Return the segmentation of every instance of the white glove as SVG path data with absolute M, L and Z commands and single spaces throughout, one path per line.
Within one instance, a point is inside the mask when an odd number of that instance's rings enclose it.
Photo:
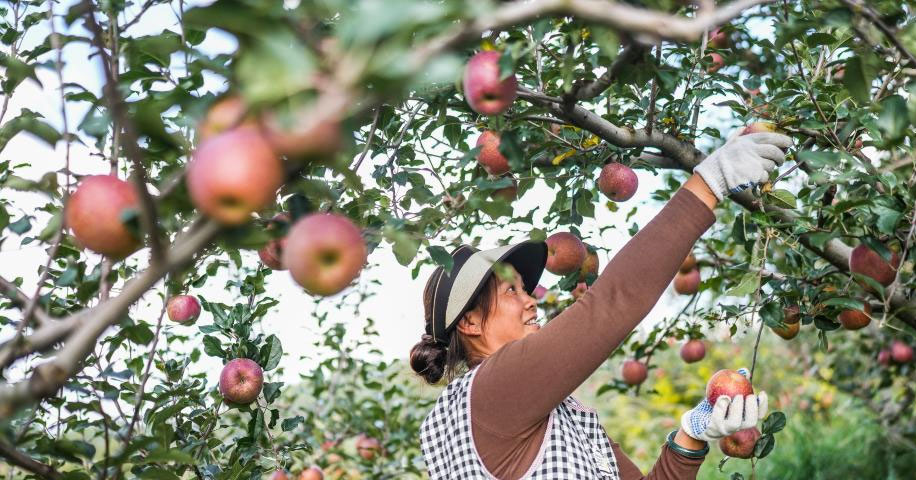
M 684 413 L 681 418 L 681 428 L 684 433 L 693 438 L 700 441 L 713 442 L 730 435 L 738 431 L 756 426 L 757 422 L 765 418 L 768 408 L 768 402 L 766 393 L 762 391 L 756 395 L 752 394 L 745 396 L 737 395 L 733 398 L 722 395 L 718 398 L 714 407 L 704 398 L 695 408 Z M 737 371 L 745 376 L 749 375 L 747 369 L 742 368 Z
M 769 178 L 769 173 L 785 161 L 784 149 L 792 145 L 792 139 L 784 134 L 766 132 L 742 135 L 736 133 L 721 147 L 712 153 L 694 168 L 694 172 L 700 175 L 721 202 L 727 194 L 737 193 L 758 183 L 765 183 Z

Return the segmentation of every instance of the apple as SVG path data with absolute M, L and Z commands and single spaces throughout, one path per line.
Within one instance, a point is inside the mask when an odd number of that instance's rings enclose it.
M 849 269 L 852 273 L 858 273 L 872 278 L 884 286 L 889 286 L 894 280 L 896 276 L 896 269 L 899 264 L 900 260 L 899 256 L 896 252 L 892 252 L 892 257 L 890 262 L 886 261 L 882 256 L 863 243 L 855 247 L 850 255 L 848 263 Z M 863 287 L 867 290 L 872 290 L 869 286 L 863 283 Z
M 282 264 L 288 268 L 293 279 L 308 292 L 315 295 L 329 296 L 340 292 L 358 276 L 367 260 L 367 247 L 360 230 L 349 218 L 335 213 L 312 213 L 301 218 L 291 227 L 287 235 L 282 254 Z
M 495 51 L 481 51 L 471 57 L 466 66 L 463 79 L 463 86 L 466 100 L 471 108 L 478 113 L 488 116 L 498 115 L 508 110 L 516 98 L 517 94 L 517 81 L 515 73 L 500 81 L 500 68 L 499 61 L 502 53 Z
M 737 371 L 726 369 L 722 369 L 713 374 L 707 383 L 706 390 L 706 396 L 707 400 L 711 405 L 715 405 L 720 396 L 734 397 L 738 395 L 746 396 L 754 393 L 751 383 L 746 377 Z
M 864 147 L 864 143 L 863 139 L 860 137 L 854 141 L 853 149 L 856 150 L 860 150 Z
M 622 366 L 622 373 L 623 381 L 627 384 L 633 386 L 641 384 L 647 377 L 648 372 L 645 364 L 636 360 L 629 359 L 625 361 Z
M 579 282 L 576 286 L 571 292 L 572 297 L 577 300 L 584 295 L 588 288 L 587 284 L 584 282 Z
M 178 295 L 169 299 L 167 303 L 167 312 L 169 319 L 178 323 L 189 325 L 193 324 L 197 319 L 201 311 L 201 307 L 199 302 L 196 297 L 189 295 Z
M 630 199 L 636 192 L 638 185 L 638 178 L 634 171 L 628 166 L 618 163 L 610 163 L 601 168 L 598 180 L 598 188 L 602 193 L 615 202 L 621 202 Z
M 363 458 L 367 460 L 371 460 L 381 453 L 381 446 L 379 440 L 361 433 L 356 442 L 357 453 Z
M 490 196 L 495 199 L 496 198 L 502 199 L 508 203 L 510 203 L 517 199 L 518 189 L 518 184 L 515 179 L 510 176 L 507 177 L 511 179 L 512 184 L 508 186 L 499 189 L 491 190 Z
M 843 80 L 845 73 L 845 66 L 841 65 L 837 67 L 836 67 L 833 72 L 832 77 L 833 80 L 839 82 Z
M 274 270 L 286 270 L 282 263 L 282 252 L 286 242 L 286 236 L 276 238 L 271 238 L 258 252 L 259 258 L 266 266 Z M 284 212 L 273 217 L 267 224 L 266 229 L 268 231 L 279 228 L 279 224 L 286 224 L 290 222 L 291 218 L 289 214 Z
M 498 176 L 507 173 L 510 169 L 508 159 L 500 153 L 499 149 L 500 141 L 500 135 L 494 131 L 486 130 L 477 139 L 476 146 L 481 147 L 481 149 L 477 155 L 477 160 L 489 174 Z
M 871 308 L 870 304 L 866 301 L 863 310 L 856 310 L 850 309 L 844 310 L 839 314 L 838 318 L 843 327 L 848 330 L 857 330 L 863 328 L 869 324 L 871 320 L 870 318 Z
M 799 334 L 800 328 L 801 323 L 796 321 L 795 323 L 786 323 L 786 327 L 770 327 L 774 332 L 781 337 L 786 340 L 790 340 Z
M 543 299 L 546 294 L 548 290 L 540 284 L 535 287 L 535 288 L 532 293 L 535 299 L 539 300 Z
M 585 246 L 581 240 L 574 234 L 567 232 L 560 232 L 552 234 L 546 241 L 548 249 L 548 257 L 546 263 L 546 269 L 552 273 L 559 275 L 566 275 L 574 272 L 580 269 L 587 256 L 587 251 Z
M 332 155 L 340 149 L 342 144 L 341 126 L 338 120 L 323 120 L 315 118 L 313 107 L 289 112 L 282 111 L 268 112 L 261 116 L 260 127 L 265 138 L 275 152 L 292 157 L 327 157 Z
M 729 36 L 725 33 L 721 27 L 719 27 L 709 32 L 708 35 L 707 46 L 714 48 L 727 48 L 729 43 Z
M 141 241 L 125 223 L 126 217 L 132 213 L 137 213 L 140 209 L 138 195 L 133 185 L 112 175 L 95 175 L 84 177 L 69 198 L 65 210 L 65 223 L 70 228 L 77 243 L 91 250 L 113 259 L 121 259 L 128 256 L 140 247 Z
M 590 249 L 588 245 L 585 245 L 587 253 L 585 258 L 579 270 L 579 280 L 584 281 L 591 275 L 597 275 L 599 270 L 599 259 L 596 251 Z
M 270 479 L 271 480 L 290 480 L 286 471 L 282 469 L 277 469 L 271 474 Z
M 740 135 L 745 135 L 755 133 L 760 133 L 777 132 L 778 128 L 775 123 L 769 122 L 755 122 L 745 127 L 741 132 Z
M 199 143 L 226 131 L 241 125 L 250 126 L 255 126 L 256 122 L 248 115 L 248 107 L 241 97 L 233 94 L 223 96 L 212 103 L 204 117 L 198 125 L 197 130 L 197 142 Z
M 890 354 L 894 361 L 901 364 L 912 362 L 914 354 L 913 348 L 907 344 L 896 339 L 891 345 Z
M 697 262 L 696 257 L 691 252 L 685 259 L 682 264 L 679 268 L 679 272 L 683 273 L 687 273 L 696 268 Z
M 707 68 L 707 73 L 713 73 L 717 71 L 725 65 L 724 57 L 717 53 L 713 52 L 706 55 L 712 59 L 709 66 Z
M 220 375 L 219 390 L 224 399 L 234 403 L 248 404 L 256 400 L 262 389 L 263 383 L 263 370 L 256 362 L 247 358 L 237 358 L 230 361 L 224 366 Z
M 307 469 L 302 471 L 299 476 L 298 480 L 323 480 L 324 476 L 323 471 L 319 467 L 315 466 L 311 466 Z
M 687 363 L 694 363 L 700 361 L 705 357 L 706 349 L 704 342 L 698 339 L 692 339 L 685 343 L 680 350 L 680 357 Z
M 748 459 L 753 457 L 755 445 L 761 434 L 759 430 L 755 427 L 740 430 L 729 436 L 720 439 L 719 444 L 720 450 L 726 455 L 730 457 L 737 458 Z
M 679 272 L 674 276 L 674 289 L 678 294 L 687 295 L 692 295 L 698 292 L 699 286 L 701 279 L 700 273 L 698 269 L 694 269 L 685 273 Z
M 783 311 L 784 317 L 783 322 L 787 324 L 791 324 L 798 323 L 801 317 L 800 310 L 798 306 L 793 304 L 788 306 L 784 307 Z
M 889 365 L 891 357 L 891 351 L 887 349 L 882 349 L 878 354 L 877 359 L 878 363 L 885 366 Z
M 191 200 L 200 211 L 226 225 L 237 225 L 247 222 L 252 213 L 273 203 L 277 190 L 285 180 L 284 164 L 276 155 L 262 136 L 256 129 L 243 127 L 224 132 L 201 143 L 187 166 L 186 181 Z

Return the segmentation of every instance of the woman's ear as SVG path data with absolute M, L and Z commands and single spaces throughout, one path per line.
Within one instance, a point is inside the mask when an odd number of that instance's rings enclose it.
M 459 321 L 457 325 L 457 330 L 467 336 L 478 336 L 482 335 L 481 316 L 476 309 L 465 313 Z

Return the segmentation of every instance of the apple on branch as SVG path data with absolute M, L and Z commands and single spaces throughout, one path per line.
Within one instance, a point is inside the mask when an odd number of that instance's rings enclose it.
M 70 228 L 77 243 L 91 250 L 113 259 L 121 259 L 135 251 L 142 245 L 136 234 L 124 222 L 125 217 L 131 213 L 136 214 L 140 208 L 137 192 L 131 184 L 111 175 L 95 175 L 83 178 L 74 193 L 70 195 L 65 211 L 65 224 Z
M 468 62 L 464 71 L 463 84 L 466 99 L 470 107 L 478 113 L 489 116 L 498 115 L 508 110 L 516 98 L 517 94 L 517 80 L 514 73 L 504 79 L 500 80 L 500 68 L 499 61 L 502 53 L 495 51 L 481 51 L 473 56 Z
M 559 275 L 566 275 L 574 272 L 580 269 L 587 256 L 587 249 L 581 240 L 574 234 L 567 232 L 560 232 L 552 234 L 546 241 L 548 250 L 548 256 L 546 264 L 546 269 L 552 273 Z

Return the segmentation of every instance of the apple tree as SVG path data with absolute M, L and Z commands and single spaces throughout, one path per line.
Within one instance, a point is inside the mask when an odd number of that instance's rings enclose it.
M 314 464 L 331 477 L 424 476 L 416 432 L 432 398 L 412 385 L 395 362 L 373 353 L 374 326 L 349 332 L 346 320 L 374 290 L 359 274 L 381 255 L 391 255 L 416 277 L 424 266 L 449 265 L 451 248 L 495 231 L 508 240 L 570 233 L 580 260 L 537 294 L 549 317 L 562 310 L 596 279 L 600 234 L 610 229 L 636 234 L 636 172 L 660 180 L 650 198 L 665 202 L 712 149 L 742 130 L 779 129 L 796 139 L 789 162 L 764 185 L 732 196 L 717 208 L 718 223 L 702 239 L 673 282 L 684 308 L 614 354 L 642 373 L 601 387 L 601 393 L 638 390 L 655 352 L 670 347 L 668 340 L 702 339 L 712 328 L 729 328 L 731 335 L 780 335 L 803 352 L 826 351 L 825 361 L 805 366 L 876 409 L 894 443 L 906 449 L 916 443 L 913 276 L 916 27 L 912 5 L 887 0 L 689 1 L 538 0 L 501 2 L 462 0 L 178 1 L 12 0 L 0 8 L 4 99 L 0 111 L 0 253 L 36 244 L 46 251 L 35 285 L 0 270 L 0 453 L 3 473 L 44 478 L 257 478 L 281 468 L 299 473 Z M 264 287 L 268 275 L 288 275 L 320 307 L 309 315 L 323 339 L 308 348 L 260 328 L 278 302 Z M 317 365 L 298 387 L 278 382 L 280 359 L 295 353 Z M 766 457 L 786 417 L 774 414 L 765 424 L 753 456 Z M 24 88 L 38 88 L 56 110 L 43 114 L 15 101 Z M 47 143 L 52 157 L 39 160 L 11 147 L 24 137 Z M 234 303 L 210 302 L 198 294 L 209 288 L 231 292 Z M 622 224 L 595 225 L 595 216 L 606 211 L 626 213 Z M 219 360 L 223 370 L 187 374 L 207 358 Z M 793 338 L 801 328 L 818 333 L 812 345 Z M 753 367 L 764 350 L 755 347 L 744 360 Z M 524 196 L 536 197 L 534 209 L 521 211 Z

